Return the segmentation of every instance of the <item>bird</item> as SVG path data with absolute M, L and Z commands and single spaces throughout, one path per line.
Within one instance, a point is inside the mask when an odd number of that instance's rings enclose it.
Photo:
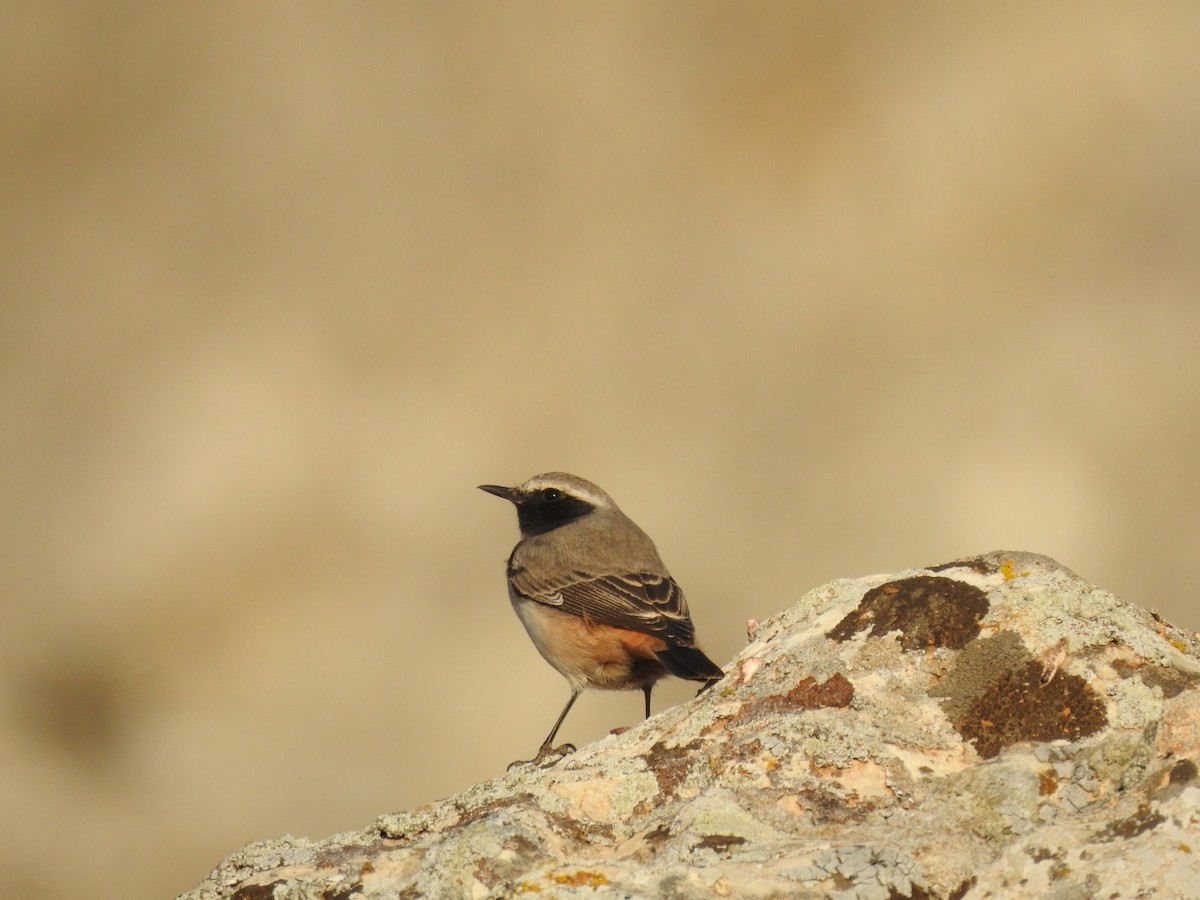
M 651 692 L 656 682 L 667 675 L 703 682 L 702 692 L 725 674 L 696 644 L 694 627 L 682 589 L 670 575 L 650 537 L 624 514 L 608 494 L 590 481 L 560 471 L 535 476 L 517 486 L 479 485 L 479 489 L 514 503 L 521 537 L 508 559 L 506 573 L 510 602 L 538 651 L 567 681 L 572 693 L 534 759 L 514 762 L 541 765 L 550 755 L 558 759 L 575 749 L 570 743 L 554 748 L 553 741 L 573 705 L 586 688 L 644 691 L 646 718 L 650 716 Z

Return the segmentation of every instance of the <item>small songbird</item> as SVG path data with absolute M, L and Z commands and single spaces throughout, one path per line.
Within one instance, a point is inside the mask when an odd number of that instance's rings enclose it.
M 538 475 L 515 487 L 480 485 L 479 489 L 511 501 L 516 508 L 521 536 L 507 563 L 509 599 L 538 651 L 568 681 L 572 694 L 532 763 L 575 749 L 568 745 L 555 749 L 551 744 L 572 706 L 585 688 L 644 691 L 647 719 L 653 685 L 668 674 L 710 685 L 724 674 L 695 644 L 693 623 L 682 591 L 671 577 L 650 538 L 621 511 L 605 491 L 581 478 L 561 472 Z

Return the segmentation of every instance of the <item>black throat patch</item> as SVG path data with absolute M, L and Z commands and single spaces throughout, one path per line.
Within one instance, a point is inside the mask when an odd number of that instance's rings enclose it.
M 528 537 L 546 533 L 577 520 L 594 511 L 593 505 L 581 499 L 566 494 L 562 494 L 553 500 L 536 495 L 532 496 L 517 505 L 518 523 L 523 536 Z

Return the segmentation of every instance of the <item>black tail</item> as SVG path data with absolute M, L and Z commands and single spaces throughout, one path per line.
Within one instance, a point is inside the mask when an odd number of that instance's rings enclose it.
M 655 654 L 672 675 L 684 679 L 711 683 L 723 677 L 724 672 L 697 647 L 669 643 L 666 649 Z

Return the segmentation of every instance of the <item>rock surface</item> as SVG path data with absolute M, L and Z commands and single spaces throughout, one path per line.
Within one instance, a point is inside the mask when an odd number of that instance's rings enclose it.
M 1192 636 L 1090 584 L 1049 558 L 1021 552 L 996 552 L 927 569 L 830 582 L 766 623 L 751 625 L 748 644 L 715 688 L 624 733 L 598 741 L 544 769 L 523 766 L 444 801 L 384 817 L 366 829 L 317 841 L 287 838 L 249 845 L 226 859 L 187 900 L 284 898 L 703 897 L 1193 897 L 1200 894 L 1200 646 Z

